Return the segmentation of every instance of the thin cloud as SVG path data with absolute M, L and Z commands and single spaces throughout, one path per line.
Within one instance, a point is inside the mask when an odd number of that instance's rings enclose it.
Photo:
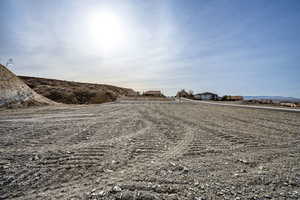
M 300 42 L 298 36 L 300 32 L 299 15 L 296 5 L 269 3 L 265 1 L 258 1 L 229 3 L 225 1 L 192 1 L 185 3 L 178 1 L 145 1 L 137 3 L 132 1 L 71 1 L 51 1 L 42 3 L 35 1 L 9 1 L 3 0 L 0 5 L 7 8 L 1 15 L 6 20 L 1 22 L 2 27 L 6 27 L 6 32 L 1 33 L 0 41 L 3 45 L 0 50 L 1 58 L 13 57 L 15 61 L 14 71 L 20 74 L 77 81 L 84 81 L 113 84 L 141 90 L 149 88 L 161 88 L 169 95 L 174 94 L 175 90 L 184 88 L 200 91 L 206 90 L 221 93 L 232 93 L 244 95 L 253 94 L 300 96 L 300 88 L 294 84 L 300 80 L 295 74 L 300 73 L 299 67 L 295 65 L 299 57 L 300 48 L 296 44 Z M 90 13 L 103 10 L 113 13 L 118 16 L 126 30 L 126 38 L 119 47 L 108 50 L 102 46 L 100 40 L 93 39 L 87 31 Z M 259 85 L 264 84 L 264 89 Z

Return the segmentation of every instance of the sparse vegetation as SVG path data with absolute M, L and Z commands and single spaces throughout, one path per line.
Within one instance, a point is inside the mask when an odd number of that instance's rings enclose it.
M 220 99 L 223 101 L 242 101 L 243 99 L 243 97 L 241 96 L 237 96 L 225 95 Z
M 177 92 L 176 97 L 182 97 L 190 99 L 194 99 L 193 92 L 191 89 L 188 93 L 185 89 L 180 90 L 182 91 Z
M 109 85 L 99 84 L 81 83 L 77 82 L 65 81 L 52 79 L 48 79 L 31 77 L 19 76 L 25 83 L 35 91 L 40 94 L 54 101 L 62 103 L 71 104 L 94 104 L 115 101 L 117 97 L 124 96 L 129 96 L 137 93 L 131 89 L 123 88 Z

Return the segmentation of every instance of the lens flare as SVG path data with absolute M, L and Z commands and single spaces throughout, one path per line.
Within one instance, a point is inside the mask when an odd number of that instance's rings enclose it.
M 120 17 L 115 14 L 111 12 L 98 12 L 90 15 L 88 21 L 89 26 L 88 27 L 88 33 L 92 40 L 92 43 L 98 47 L 104 50 L 113 50 L 117 48 L 121 47 L 125 40 L 126 31 L 124 26 Z

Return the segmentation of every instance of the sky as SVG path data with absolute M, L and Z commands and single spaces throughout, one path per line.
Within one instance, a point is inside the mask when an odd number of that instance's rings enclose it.
M 23 75 L 84 82 L 101 83 L 132 88 L 138 91 L 153 90 L 161 90 L 167 95 L 175 95 L 178 90 L 183 89 L 192 90 L 196 93 L 209 91 L 222 95 L 228 94 L 235 95 L 260 95 L 300 97 L 300 0 L 253 0 L 249 1 L 235 0 L 132 0 L 0 0 L 0 62 L 5 64 L 9 58 L 13 58 L 14 64 L 10 65 L 10 69 L 19 75 Z

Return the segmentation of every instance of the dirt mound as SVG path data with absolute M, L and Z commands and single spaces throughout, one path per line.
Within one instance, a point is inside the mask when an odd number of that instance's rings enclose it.
M 102 84 L 83 83 L 67 81 L 53 79 L 39 78 L 23 76 L 19 76 L 26 84 L 36 92 L 54 101 L 69 104 L 96 104 L 100 103 L 111 102 L 122 96 L 132 96 L 137 95 L 135 91 L 131 89 Z
M 12 107 L 19 106 L 40 105 L 46 105 L 55 104 L 54 102 L 40 95 L 35 92 L 13 73 L 4 66 L 0 64 L 0 107 Z

